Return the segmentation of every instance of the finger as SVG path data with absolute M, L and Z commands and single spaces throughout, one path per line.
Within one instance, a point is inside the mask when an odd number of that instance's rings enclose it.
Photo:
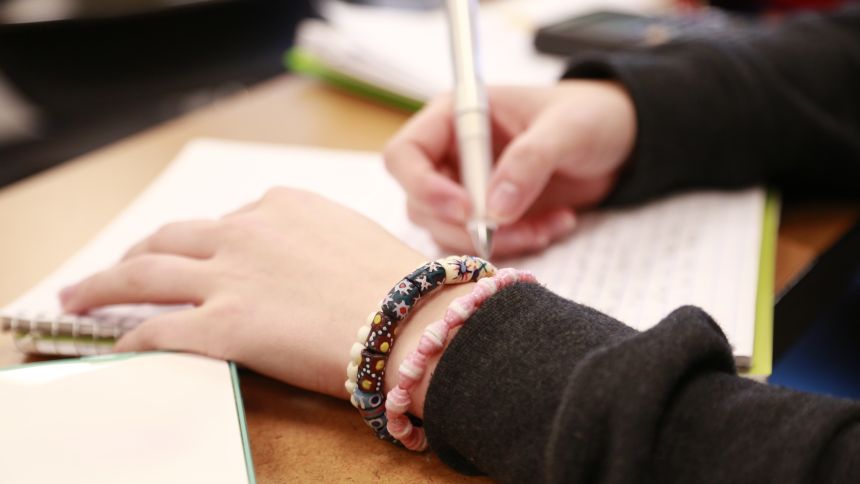
M 213 255 L 217 247 L 216 231 L 219 224 L 213 220 L 194 220 L 170 223 L 163 226 L 151 235 L 134 245 L 127 251 L 121 260 L 127 260 L 146 253 L 165 254 L 171 254 L 201 259 L 206 259 Z
M 463 188 L 448 175 L 450 167 L 445 167 L 444 162 L 453 145 L 453 131 L 450 98 L 439 98 L 429 105 L 410 120 L 407 124 L 387 145 L 384 152 L 384 157 L 387 169 L 404 189 L 409 199 L 429 210 L 433 210 L 441 218 L 454 222 L 465 222 L 469 208 L 468 196 Z
M 583 179 L 573 179 L 559 175 L 554 175 L 544 188 L 542 192 L 529 208 L 525 216 L 534 213 L 542 213 L 558 207 L 570 207 L 575 210 L 582 210 L 591 208 L 604 199 L 611 190 L 614 184 L 614 178 L 608 176 Z
M 542 250 L 554 242 L 570 235 L 576 227 L 576 218 L 571 208 L 561 207 L 536 215 L 528 216 L 511 225 L 502 227 L 495 233 L 492 253 L 493 257 L 503 258 Z M 428 229 L 437 245 L 446 250 L 457 252 L 474 253 L 471 238 L 462 224 L 452 224 L 438 219 L 411 207 L 408 214 L 415 223 Z
M 232 216 L 249 212 L 259 207 L 262 201 L 266 194 L 262 194 L 259 198 L 245 204 L 234 210 L 223 215 L 222 218 L 227 218 Z
M 407 202 L 407 212 L 410 219 L 416 224 L 427 229 L 435 243 L 442 249 L 456 253 L 467 253 L 474 250 L 471 245 L 471 240 L 466 232 L 464 223 L 453 223 L 437 217 L 435 213 L 425 210 L 410 202 Z
M 121 352 L 163 350 L 188 351 L 201 354 L 201 326 L 198 322 L 201 309 L 195 308 L 161 314 L 145 321 L 131 331 L 121 337 L 114 346 L 114 351 Z
M 564 118 L 565 113 L 557 110 L 548 112 L 534 121 L 528 129 L 510 143 L 500 157 L 491 179 L 488 200 L 488 214 L 500 224 L 510 224 L 521 217 L 542 192 L 550 178 L 562 164 L 582 155 L 582 136 L 577 132 L 560 132 L 560 126 L 570 126 L 570 122 Z
M 576 218 L 573 211 L 565 206 L 538 215 L 528 216 L 514 224 L 510 226 L 502 227 L 498 232 L 494 242 L 497 247 L 495 251 L 497 258 L 510 257 L 543 250 L 555 242 L 567 237 L 574 231 L 576 224 Z
M 72 286 L 63 290 L 60 296 L 65 312 L 79 313 L 95 307 L 114 304 L 143 303 L 171 304 L 176 303 L 200 304 L 208 293 L 211 277 L 201 261 L 178 256 L 158 254 L 145 254 L 122 262 L 106 270 L 99 272 Z

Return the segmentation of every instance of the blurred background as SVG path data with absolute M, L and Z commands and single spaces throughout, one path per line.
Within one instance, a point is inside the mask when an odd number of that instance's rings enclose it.
M 0 186 L 4 185 L 222 97 L 283 72 L 282 55 L 290 45 L 296 23 L 312 13 L 309 0 L 0 0 Z
M 290 48 L 299 22 L 315 15 L 324 0 L 0 0 L 0 187 L 248 87 L 284 72 L 283 56 Z M 597 2 L 590 0 L 534 0 L 547 8 L 608 4 L 619 6 L 646 4 L 686 7 L 714 6 L 746 13 L 757 13 L 764 7 L 829 4 L 838 0 L 629 0 Z M 444 0 L 341 0 L 348 3 L 422 10 L 440 6 Z M 642 23 L 606 22 L 613 34 L 636 38 Z M 486 0 L 487 4 L 502 3 Z

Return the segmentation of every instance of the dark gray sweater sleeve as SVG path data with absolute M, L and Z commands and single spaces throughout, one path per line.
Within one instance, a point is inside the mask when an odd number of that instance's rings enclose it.
M 638 131 L 633 157 L 608 203 L 635 202 L 674 190 L 698 187 L 728 188 L 761 183 L 778 186 L 789 196 L 857 197 L 860 169 L 860 5 L 853 4 L 834 14 L 804 14 L 776 26 L 744 30 L 729 36 L 701 36 L 673 42 L 654 49 L 603 53 L 584 53 L 573 59 L 566 77 L 615 78 L 626 86 L 636 107 Z
M 722 333 L 707 314 L 695 307 L 679 308 L 650 330 L 640 333 L 599 312 L 561 298 L 537 285 L 518 284 L 492 297 L 468 321 L 445 352 L 431 380 L 425 404 L 425 427 L 431 447 L 448 464 L 464 472 L 483 472 L 505 482 L 860 482 L 860 403 L 807 394 L 761 384 L 736 376 L 730 350 Z

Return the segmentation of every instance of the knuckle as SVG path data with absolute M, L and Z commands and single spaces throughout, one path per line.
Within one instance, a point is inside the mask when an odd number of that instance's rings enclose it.
M 511 157 L 518 165 L 527 164 L 532 167 L 539 166 L 547 166 L 549 158 L 546 152 L 544 145 L 535 142 L 531 140 L 523 140 L 511 146 Z
M 264 205 L 273 204 L 292 204 L 290 205 L 309 203 L 322 198 L 322 197 L 312 192 L 298 188 L 283 186 L 269 188 L 262 198 Z
M 282 200 L 291 196 L 292 189 L 286 187 L 280 186 L 276 186 L 268 189 L 264 194 L 262 198 L 263 201 L 267 201 L 269 202 Z
M 169 240 L 180 226 L 181 226 L 182 222 L 172 222 L 161 226 L 150 236 L 149 241 L 152 245 L 158 245 L 165 241 Z
M 142 254 L 130 260 L 125 266 L 122 271 L 123 279 L 128 288 L 134 291 L 140 291 L 146 289 L 151 282 L 154 275 L 164 270 L 162 257 L 151 254 Z
M 212 323 L 207 325 L 209 329 L 204 345 L 204 352 L 210 356 L 221 359 L 233 359 L 237 355 L 233 347 L 237 344 L 236 329 L 240 322 L 249 318 L 248 308 L 239 301 L 227 300 L 211 305 L 208 309 L 208 318 Z
M 400 158 L 399 157 L 402 142 L 396 137 L 395 137 L 384 145 L 382 153 L 384 165 L 388 171 L 394 174 L 399 165 Z
M 410 221 L 420 226 L 424 226 L 425 222 L 424 217 L 422 211 L 417 208 L 413 203 L 407 203 L 407 215 Z

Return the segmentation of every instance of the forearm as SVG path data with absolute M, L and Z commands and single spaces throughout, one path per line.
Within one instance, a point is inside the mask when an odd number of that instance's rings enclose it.
M 696 308 L 681 308 L 648 332 L 639 333 L 591 309 L 563 300 L 536 286 L 516 286 L 488 301 L 467 323 L 443 355 L 430 385 L 425 407 L 426 427 L 431 446 L 449 464 L 467 472 L 479 469 L 502 481 L 576 482 L 635 481 L 648 477 L 663 480 L 736 482 L 772 475 L 801 479 L 826 467 L 841 472 L 857 472 L 846 467 L 846 457 L 857 450 L 856 430 L 849 426 L 860 419 L 860 404 L 807 395 L 758 384 L 733 375 L 733 358 L 723 335 L 706 314 Z
M 860 7 L 854 6 L 835 14 L 802 16 L 775 28 L 761 28 L 723 37 L 705 37 L 675 42 L 650 50 L 640 49 L 623 52 L 586 54 L 574 59 L 566 76 L 579 77 L 615 78 L 626 86 L 636 106 L 638 132 L 633 157 L 609 203 L 633 202 L 674 190 L 695 187 L 736 187 L 756 183 L 776 184 L 791 193 L 857 197 L 860 174 L 860 86 Z
M 762 384 L 728 374 L 712 373 L 695 377 L 680 390 L 667 409 L 654 446 L 655 482 L 857 482 L 860 477 L 860 464 L 855 459 L 860 453 L 860 410 L 856 402 L 825 397 Z

